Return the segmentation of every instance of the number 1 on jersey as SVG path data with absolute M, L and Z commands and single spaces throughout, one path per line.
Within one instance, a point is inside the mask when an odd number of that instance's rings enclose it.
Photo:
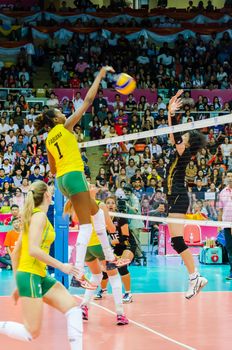
M 63 158 L 63 156 L 59 147 L 58 142 L 54 143 L 54 146 L 57 148 L 59 156 L 59 159 Z

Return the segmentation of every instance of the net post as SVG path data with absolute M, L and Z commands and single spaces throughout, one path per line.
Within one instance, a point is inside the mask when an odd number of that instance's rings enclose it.
M 54 225 L 56 234 L 56 238 L 54 244 L 54 257 L 58 260 L 64 263 L 68 263 L 68 249 L 69 227 L 69 220 L 68 216 L 63 217 L 64 197 L 58 188 L 57 181 L 55 181 L 55 185 L 54 208 Z M 55 275 L 56 279 L 60 282 L 67 288 L 69 287 L 68 275 L 63 273 L 59 270 L 55 268 Z

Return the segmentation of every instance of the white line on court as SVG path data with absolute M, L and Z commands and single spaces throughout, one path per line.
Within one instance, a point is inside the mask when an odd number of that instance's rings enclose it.
M 156 331 L 151 328 L 130 319 L 129 318 L 129 322 L 149 332 L 161 337 L 162 338 L 179 346 L 185 349 L 192 350 L 196 350 L 198 349 L 189 346 L 176 340 L 165 335 L 161 333 Z M 116 313 L 107 308 L 100 305 L 94 302 L 91 302 L 91 304 L 113 315 L 116 315 Z M 74 295 L 78 298 L 82 300 L 84 298 L 82 298 L 78 295 Z

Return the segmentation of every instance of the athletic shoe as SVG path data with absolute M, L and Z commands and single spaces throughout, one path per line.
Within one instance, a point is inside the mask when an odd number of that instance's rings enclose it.
M 125 315 L 117 315 L 117 325 L 125 325 L 129 324 L 129 321 Z
M 185 297 L 186 299 L 190 299 L 198 294 L 203 287 L 208 283 L 208 280 L 205 278 L 199 275 L 194 279 L 189 281 L 189 286 L 188 290 L 185 295 Z
M 132 294 L 130 293 L 125 293 L 123 296 L 123 303 L 129 303 L 133 302 Z
M 73 275 L 70 285 L 72 287 L 81 288 L 79 287 L 86 289 L 93 290 L 97 289 L 98 286 L 94 284 L 92 284 L 83 274 L 82 278 L 81 278 L 77 280 Z
M 119 268 L 125 266 L 125 265 L 129 265 L 131 261 L 130 259 L 126 259 L 118 258 L 120 259 L 116 259 L 113 261 L 107 261 L 106 264 L 106 270 L 114 270 L 115 268 Z
M 226 277 L 226 280 L 232 280 L 232 272 L 230 275 Z
M 106 291 L 105 289 L 103 290 L 102 288 L 101 291 L 100 289 L 94 297 L 94 300 L 101 300 L 103 297 L 103 293 L 107 292 Z
M 81 305 L 82 313 L 82 319 L 84 320 L 88 320 L 88 309 L 87 305 Z

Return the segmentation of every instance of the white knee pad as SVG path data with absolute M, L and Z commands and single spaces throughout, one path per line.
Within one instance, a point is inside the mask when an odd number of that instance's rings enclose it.
M 103 276 L 103 274 L 101 273 L 99 274 L 92 274 L 90 281 L 94 284 L 99 286 L 101 283 Z
M 100 207 L 98 211 L 93 217 L 93 219 L 94 227 L 97 233 L 101 233 L 101 232 L 106 230 L 106 226 L 104 212 Z

